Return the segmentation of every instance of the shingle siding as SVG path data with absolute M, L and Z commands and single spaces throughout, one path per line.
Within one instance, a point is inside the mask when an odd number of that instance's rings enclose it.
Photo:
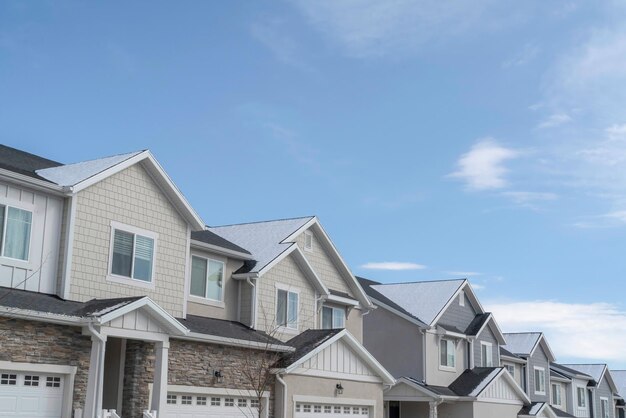
M 481 342 L 487 342 L 492 344 L 492 362 L 493 366 L 499 366 L 499 346 L 497 341 L 490 327 L 486 325 L 482 332 L 478 336 L 474 344 L 474 365 L 478 367 L 482 366 Z
M 459 305 L 459 298 L 456 296 L 450 305 L 438 321 L 438 323 L 456 327 L 463 332 L 472 321 L 476 315 L 476 312 L 471 305 L 466 295 L 463 292 L 463 297 L 465 300 L 464 306 Z
M 601 411 L 601 398 L 607 398 L 609 406 L 609 417 L 614 418 L 614 404 L 612 396 L 612 392 L 608 383 L 605 376 L 597 387 L 595 391 L 594 401 L 594 405 L 596 412 L 595 416 L 599 418 L 603 418 Z
M 182 316 L 184 295 L 185 268 L 188 228 L 187 224 L 141 165 L 136 164 L 81 191 L 77 195 L 70 299 L 84 301 L 94 298 L 108 298 L 147 295 L 174 316 Z M 158 233 L 154 278 L 155 288 L 149 289 L 123 284 L 113 283 L 106 280 L 108 272 L 111 232 L 111 220 Z
M 535 351 L 533 355 L 529 358 L 528 365 L 529 381 L 528 394 L 532 402 L 549 402 L 549 374 L 550 372 L 548 358 L 540 345 Z M 545 394 L 543 395 L 535 393 L 535 383 L 534 368 L 536 367 L 540 367 L 544 368 L 546 377 L 545 386 Z

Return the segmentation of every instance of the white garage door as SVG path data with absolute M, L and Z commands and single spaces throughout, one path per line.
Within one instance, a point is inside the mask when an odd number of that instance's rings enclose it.
M 167 396 L 167 408 L 164 418 L 258 418 L 258 400 L 245 397 L 200 395 L 196 394 L 186 393 L 169 392 Z
M 0 371 L 0 417 L 56 418 L 60 418 L 62 413 L 64 377 L 60 375 L 29 372 Z
M 297 402 L 295 408 L 295 418 L 369 418 L 370 414 L 370 407 L 366 406 L 331 404 L 305 403 Z

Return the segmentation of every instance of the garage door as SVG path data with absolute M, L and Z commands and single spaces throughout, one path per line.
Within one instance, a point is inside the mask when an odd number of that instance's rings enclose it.
M 31 372 L 0 371 L 0 417 L 56 418 L 60 418 L 62 413 L 64 379 L 62 375 L 46 374 Z
M 169 392 L 166 401 L 167 406 L 165 418 L 258 418 L 258 400 L 246 397 L 201 395 L 181 392 Z
M 297 402 L 295 408 L 295 418 L 369 418 L 370 414 L 370 407 L 366 406 L 331 404 L 307 403 Z

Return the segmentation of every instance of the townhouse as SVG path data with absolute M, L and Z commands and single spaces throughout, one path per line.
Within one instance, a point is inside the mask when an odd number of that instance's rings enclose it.
M 592 416 L 590 409 L 589 392 L 587 388 L 593 380 L 591 376 L 557 363 L 551 363 L 550 368 L 551 394 L 551 404 L 554 408 L 566 411 L 569 414 L 576 417 L 588 418 Z
M 626 391 L 626 370 L 611 370 L 610 373 L 614 380 L 617 390 L 615 397 L 615 418 L 624 418 L 626 415 L 626 405 L 625 401 Z
M 210 416 L 314 418 L 321 415 L 383 417 L 382 391 L 394 383 L 393 376 L 362 346 L 362 318 L 373 306 L 315 217 L 257 224 L 255 232 L 241 227 L 208 228 L 148 150 L 66 165 L 1 145 L 0 149 L 0 415 L 20 417 L 206 417 Z
M 606 364 L 562 364 L 567 368 L 572 369 L 580 373 L 590 376 L 591 378 L 587 386 L 587 396 L 589 412 L 589 416 L 597 418 L 615 418 L 616 409 L 616 396 L 618 389 Z
M 507 370 L 500 366 L 500 346 L 506 342 L 492 314 L 485 312 L 467 280 L 432 281 L 391 284 L 383 284 L 363 278 L 358 278 L 377 308 L 364 318 L 364 346 L 397 378 L 397 383 L 384 394 L 389 418 L 429 418 L 442 417 L 475 418 L 532 416 L 531 401 Z M 389 341 L 394 341 L 393 350 L 389 350 Z

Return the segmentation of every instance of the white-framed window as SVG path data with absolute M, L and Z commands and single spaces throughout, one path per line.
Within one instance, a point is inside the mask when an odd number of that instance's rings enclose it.
M 24 378 L 24 386 L 38 387 L 39 383 L 40 377 L 36 375 L 25 375 Z
M 552 403 L 555 405 L 561 406 L 561 386 L 562 385 L 553 383 L 551 386 L 552 396 Z
M 252 408 L 256 408 L 258 409 L 260 405 L 259 399 L 251 399 L 250 402 L 250 407 Z
M 466 306 L 465 305 L 465 295 L 464 291 L 461 291 L 459 295 L 459 305 L 462 307 Z
M 7 258 L 25 261 L 29 261 L 29 254 L 31 235 L 33 216 L 31 211 L 26 210 L 7 205 L 0 205 L 0 231 L 2 256 Z
M 335 414 L 340 414 L 341 412 L 341 407 L 339 406 L 334 406 L 333 409 Z
M 318 404 L 314 405 L 314 407 L 313 412 L 317 414 L 321 413 L 322 409 L 321 410 L 321 405 Z
M 296 330 L 298 329 L 298 319 L 299 295 L 297 292 L 279 288 L 277 289 L 276 304 L 276 324 L 283 327 Z
M 237 401 L 237 405 L 239 408 L 243 408 L 247 407 L 247 400 L 245 399 L 239 398 Z
M 583 387 L 577 387 L 577 406 L 580 408 L 585 408 L 586 406 L 586 389 Z
M 166 400 L 166 404 L 176 405 L 177 403 L 177 395 L 174 395 L 168 394 Z
M 153 281 L 157 234 L 129 226 L 112 222 L 112 233 L 110 273 L 113 276 L 135 280 L 147 283 L 152 283 Z
M 605 398 L 601 397 L 600 400 L 601 413 L 600 418 L 610 418 L 609 409 L 609 403 L 608 398 Z
M 221 398 L 217 397 L 211 397 L 211 406 L 221 406 Z
M 15 386 L 17 383 L 17 375 L 12 373 L 2 373 L 0 376 L 0 385 L 6 385 Z
M 206 406 L 207 404 L 207 397 L 205 396 L 197 396 L 196 399 L 196 405 L 201 406 Z
M 223 289 L 224 267 L 224 262 L 194 255 L 193 254 L 192 259 L 191 274 L 190 295 L 215 301 L 223 301 Z
M 234 399 L 232 398 L 225 398 L 224 403 L 225 406 L 228 407 L 234 407 Z
M 440 347 L 440 366 L 444 368 L 449 368 L 454 369 L 455 365 L 456 355 L 455 344 L 454 340 L 442 338 L 439 345 Z
M 181 398 L 181 405 L 192 405 L 192 396 L 190 395 L 182 395 Z
M 482 367 L 493 367 L 493 347 L 492 343 L 486 342 L 481 342 L 481 359 Z
M 324 412 L 325 414 L 329 414 L 332 413 L 332 407 L 329 405 L 325 405 L 324 408 Z
M 307 251 L 312 251 L 313 249 L 313 237 L 311 232 L 309 231 L 305 231 L 304 234 L 304 249 Z
M 509 372 L 512 377 L 515 377 L 515 366 L 510 364 L 504 364 L 505 369 Z
M 534 385 L 535 393 L 538 394 L 545 394 L 545 386 L 545 375 L 545 368 L 539 367 L 534 367 Z
M 345 327 L 345 309 L 341 308 L 332 307 L 324 306 L 322 309 L 321 322 L 322 320 L 322 329 L 337 329 Z

